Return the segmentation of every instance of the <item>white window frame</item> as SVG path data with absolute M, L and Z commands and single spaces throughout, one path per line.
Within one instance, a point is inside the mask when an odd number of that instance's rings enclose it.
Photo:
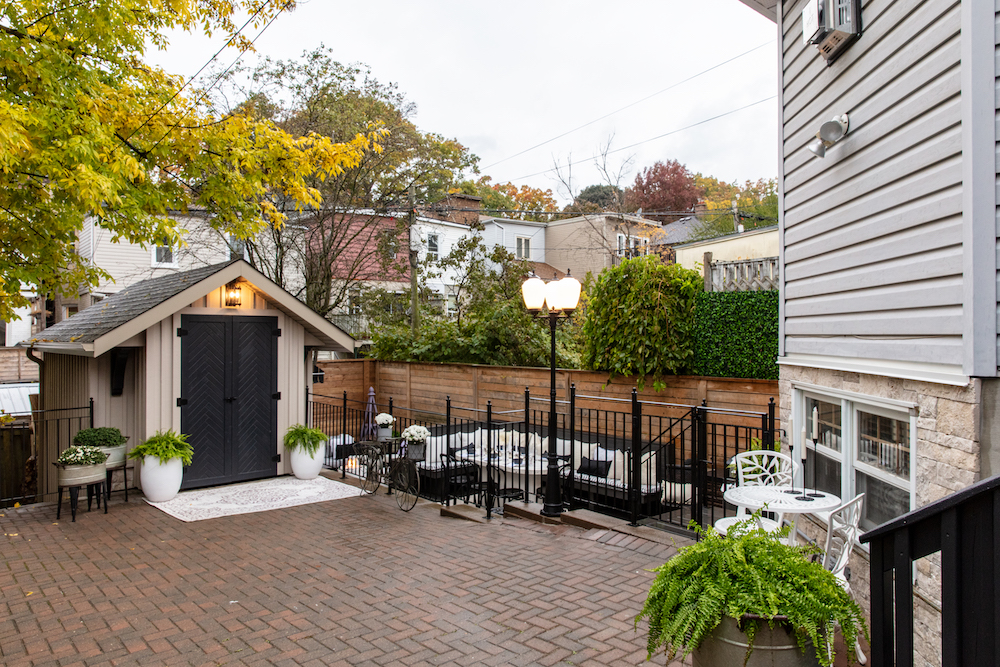
M 440 239 L 438 233 L 427 233 L 427 259 L 430 261 L 436 261 L 439 259 Z M 433 238 L 433 250 L 431 249 L 432 243 Z
M 161 245 L 153 245 L 151 252 L 151 268 L 178 268 L 177 255 L 177 249 L 173 246 L 159 244 Z M 158 261 L 157 254 L 161 248 L 167 248 L 170 252 L 170 261 Z
M 230 259 L 233 259 L 239 249 L 242 249 L 242 256 L 238 258 L 248 261 L 249 250 L 247 240 L 239 237 L 234 234 L 228 234 L 227 241 L 228 239 L 227 247 L 228 245 Z
M 819 455 L 840 462 L 841 482 L 840 496 L 843 501 L 851 500 L 857 493 L 857 471 L 909 493 L 909 511 L 916 508 L 917 449 L 916 424 L 916 403 L 881 398 L 802 383 L 792 383 L 792 431 L 789 441 L 793 443 L 793 456 L 798 464 L 801 460 L 803 432 L 805 426 L 805 442 L 812 457 L 818 448 Z M 859 411 L 907 422 L 909 426 L 909 480 L 903 480 L 899 477 L 858 460 L 858 435 Z M 812 425 L 812 414 L 806 414 L 806 397 L 839 405 L 841 410 L 841 439 L 840 452 L 820 442 L 814 446 L 811 439 Z M 795 483 L 800 486 L 804 483 L 806 471 L 800 466 Z M 826 522 L 826 515 L 813 515 L 822 522 Z
M 515 257 L 519 259 L 530 260 L 531 258 L 530 237 L 517 236 L 515 242 L 516 245 L 515 250 Z

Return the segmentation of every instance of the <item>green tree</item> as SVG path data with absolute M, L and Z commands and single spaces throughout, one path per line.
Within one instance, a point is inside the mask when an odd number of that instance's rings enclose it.
M 703 280 L 699 274 L 675 264 L 665 266 L 656 255 L 624 260 L 620 265 L 603 271 L 599 276 L 590 295 L 583 330 L 584 341 L 583 362 L 585 367 L 595 370 L 609 371 L 612 377 L 619 375 L 637 376 L 640 389 L 646 376 L 654 376 L 654 389 L 659 390 L 665 386 L 663 375 L 684 373 L 691 368 L 694 360 L 695 305 L 697 294 L 702 291 Z
M 778 223 L 778 199 L 776 179 L 752 181 L 746 181 L 744 185 L 722 183 L 711 177 L 703 177 L 699 174 L 694 177 L 701 188 L 705 188 L 704 211 L 699 214 L 699 221 L 693 228 L 689 239 L 693 241 L 707 239 L 734 233 L 737 217 L 745 230 L 774 225 Z M 736 201 L 736 213 L 733 212 L 733 201 Z
M 335 174 L 313 176 L 310 183 L 322 196 L 322 203 L 298 215 L 295 229 L 275 230 L 250 244 L 254 264 L 322 315 L 346 304 L 359 279 L 370 279 L 373 265 L 379 265 L 384 280 L 400 279 L 407 268 L 405 261 L 387 262 L 382 241 L 386 232 L 385 213 L 405 201 L 408 187 L 416 184 L 421 200 L 433 202 L 442 198 L 457 185 L 465 169 L 474 169 L 478 159 L 456 140 L 420 131 L 411 119 L 416 109 L 394 85 L 379 82 L 365 65 L 343 65 L 332 58 L 331 50 L 323 45 L 297 60 L 273 61 L 267 58 L 249 73 L 253 89 L 242 93 L 246 103 L 294 136 L 319 135 L 335 139 L 378 128 L 388 134 L 380 140 L 380 150 L 367 152 L 357 163 Z M 298 271 L 289 271 L 283 262 L 290 254 L 298 259 Z M 393 236 L 398 240 L 407 238 L 402 219 Z M 236 82 L 246 78 L 235 73 L 230 80 Z M 275 200 L 280 209 L 285 200 Z
M 272 202 L 275 194 L 286 201 L 288 210 L 319 205 L 322 196 L 309 179 L 334 177 L 359 164 L 380 135 L 366 129 L 336 137 L 304 134 L 294 137 L 268 120 L 240 111 L 218 115 L 198 92 L 183 88 L 181 80 L 143 61 L 148 47 L 166 47 L 165 31 L 176 29 L 224 34 L 245 50 L 250 44 L 233 23 L 234 12 L 249 12 L 259 27 L 293 5 L 285 0 L 148 0 L 69 3 L 46 0 L 21 0 L 0 5 L 0 194 L 0 317 L 10 317 L 14 308 L 28 304 L 20 289 L 31 286 L 68 293 L 111 276 L 100 268 L 82 262 L 73 250 L 77 235 L 89 216 L 111 233 L 112 239 L 147 245 L 154 242 L 180 243 L 181 232 L 169 214 L 195 204 L 208 212 L 214 225 L 245 238 L 270 225 L 280 229 L 286 217 Z
M 619 188 L 615 186 L 606 184 L 602 185 L 591 185 L 582 189 L 576 198 L 575 204 L 582 206 L 588 204 L 592 204 L 597 207 L 599 211 L 620 211 L 624 203 L 624 199 L 625 193 Z

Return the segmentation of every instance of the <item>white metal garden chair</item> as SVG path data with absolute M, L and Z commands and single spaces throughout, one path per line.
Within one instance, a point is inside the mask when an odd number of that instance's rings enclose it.
M 849 594 L 853 595 L 849 580 L 845 574 L 851 552 L 860 532 L 859 526 L 864 498 L 863 493 L 841 505 L 830 513 L 822 565 L 835 576 L 838 582 Z M 863 666 L 868 661 L 861 648 L 860 643 L 856 642 L 855 647 L 858 662 Z
M 793 463 L 791 458 L 783 453 L 766 450 L 752 450 L 737 454 L 734 460 L 739 486 L 767 486 L 792 487 Z M 745 506 L 737 506 L 736 516 L 725 517 L 715 522 L 714 529 L 723 535 L 736 523 L 747 519 L 752 515 Z M 759 517 L 759 524 L 764 531 L 774 532 L 782 527 L 783 517 L 782 513 L 773 513 L 773 518 Z

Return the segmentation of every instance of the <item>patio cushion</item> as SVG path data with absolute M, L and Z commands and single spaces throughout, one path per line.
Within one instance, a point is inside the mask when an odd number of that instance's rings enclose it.
M 577 471 L 579 474 L 593 476 L 601 478 L 606 478 L 612 463 L 612 460 L 593 460 L 584 457 L 581 461 L 581 464 Z

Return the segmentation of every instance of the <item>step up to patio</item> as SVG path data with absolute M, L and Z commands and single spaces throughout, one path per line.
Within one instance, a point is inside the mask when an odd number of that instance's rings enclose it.
M 543 505 L 540 503 L 532 503 L 515 501 L 506 503 L 503 510 L 505 515 L 531 520 L 542 523 L 551 524 L 557 524 L 562 523 L 560 517 L 551 517 L 543 516 L 541 512 Z
M 587 529 L 606 529 L 621 530 L 628 527 L 627 521 L 595 512 L 590 510 L 582 509 L 578 509 L 565 512 L 561 515 L 562 522 L 571 525 Z
M 485 512 L 483 508 L 474 505 L 463 503 L 453 505 L 440 507 L 440 515 L 446 517 L 455 518 L 478 523 L 486 523 Z

